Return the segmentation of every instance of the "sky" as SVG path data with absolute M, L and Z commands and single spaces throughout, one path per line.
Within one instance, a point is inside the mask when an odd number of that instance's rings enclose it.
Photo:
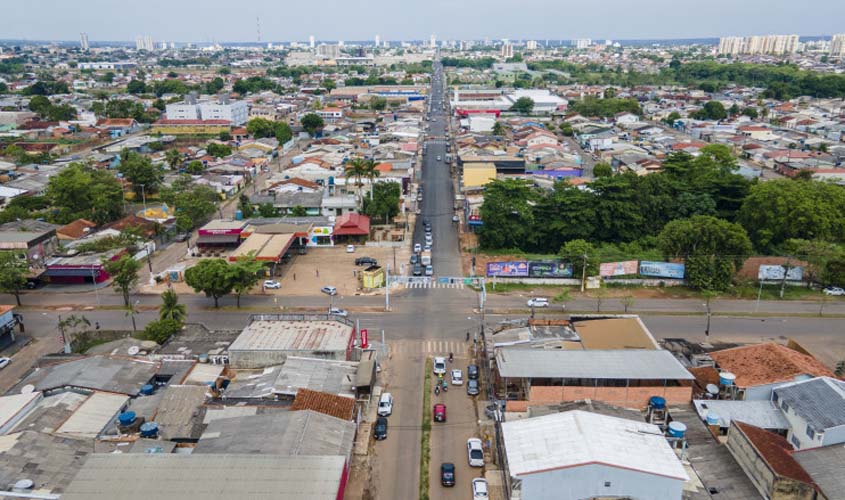
M 1 0 L 0 39 L 78 40 L 80 32 L 87 32 L 91 41 L 133 41 L 136 36 L 147 35 L 158 41 L 197 42 L 258 41 L 256 18 L 260 18 L 261 41 L 305 41 L 311 34 L 319 40 L 372 40 L 378 33 L 382 40 L 396 41 L 428 39 L 434 33 L 439 40 L 474 39 L 508 39 L 564 40 L 587 38 L 599 40 L 698 38 L 734 35 L 773 34 L 824 35 L 845 32 L 845 0 L 637 0 L 326 0 L 308 1 L 276 0 L 155 0 L 133 1 L 99 0 L 26 0 L 18 2 Z

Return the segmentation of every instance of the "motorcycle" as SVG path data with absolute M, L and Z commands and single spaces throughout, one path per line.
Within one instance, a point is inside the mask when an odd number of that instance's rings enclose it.
M 440 393 L 440 387 L 439 385 L 435 385 L 434 391 L 435 395 L 439 395 Z
M 448 385 L 445 379 L 444 378 L 442 385 L 442 389 L 444 392 L 448 391 Z

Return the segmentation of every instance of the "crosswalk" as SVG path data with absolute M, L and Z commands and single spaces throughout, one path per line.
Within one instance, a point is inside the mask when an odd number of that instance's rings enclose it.
M 397 341 L 388 343 L 391 354 L 420 354 L 428 356 L 442 356 L 446 357 L 451 352 L 458 359 L 466 357 L 471 343 L 452 340 L 421 340 L 419 341 Z
M 426 141 L 426 144 L 430 144 L 443 145 L 449 144 L 449 141 L 444 139 L 431 139 Z
M 404 283 L 404 288 L 413 289 L 464 289 L 465 287 L 464 282 L 451 282 L 443 283 L 436 281 L 412 281 Z

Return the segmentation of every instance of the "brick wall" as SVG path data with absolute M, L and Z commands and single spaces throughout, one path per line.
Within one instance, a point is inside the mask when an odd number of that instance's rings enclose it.
M 685 404 L 691 402 L 692 392 L 692 387 L 665 387 L 661 386 L 649 387 L 607 387 L 547 386 L 531 386 L 529 397 L 530 404 L 550 404 L 568 401 L 575 401 L 587 399 L 601 401 L 620 406 L 638 408 L 646 407 L 651 396 L 660 396 L 665 398 L 668 404 Z

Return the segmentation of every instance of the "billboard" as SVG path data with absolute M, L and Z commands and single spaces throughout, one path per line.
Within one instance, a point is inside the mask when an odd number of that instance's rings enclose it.
M 643 276 L 668 278 L 677 279 L 684 279 L 685 269 L 684 264 L 664 262 L 640 261 L 639 274 Z
M 527 261 L 518 261 L 514 262 L 487 262 L 487 276 L 518 277 L 527 277 L 529 268 Z
M 602 277 L 623 276 L 628 275 L 636 275 L 638 271 L 638 261 L 634 260 L 628 261 L 602 263 L 600 266 L 600 270 L 599 275 Z
M 528 276 L 532 277 L 545 278 L 571 278 L 573 275 L 573 266 L 570 264 L 558 261 L 544 262 L 533 262 L 528 262 L 529 266 Z
M 758 271 L 758 280 L 765 281 L 780 281 L 784 279 L 784 267 L 780 265 L 760 265 Z M 797 266 L 795 267 L 791 267 L 786 275 L 787 281 L 803 281 L 803 267 Z

